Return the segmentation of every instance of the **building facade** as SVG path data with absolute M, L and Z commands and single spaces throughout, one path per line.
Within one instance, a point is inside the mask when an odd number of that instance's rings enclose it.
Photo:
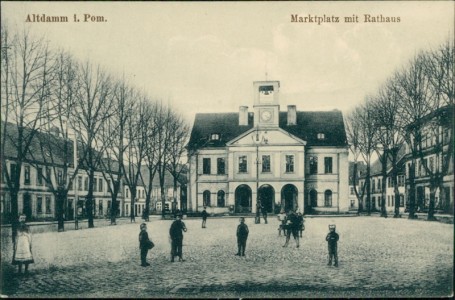
M 271 213 L 277 213 L 281 210 L 299 210 L 306 213 L 329 212 L 336 213 L 349 211 L 348 188 L 348 149 L 342 114 L 339 110 L 320 112 L 298 112 L 295 105 L 288 106 L 287 112 L 280 111 L 279 96 L 279 81 L 260 81 L 253 83 L 254 93 L 253 112 L 248 112 L 248 106 L 241 106 L 238 113 L 219 113 L 197 114 L 188 145 L 189 158 L 188 199 L 188 209 L 192 211 L 201 211 L 204 206 L 210 213 L 255 213 L 258 201 Z
M 38 132 L 31 142 L 29 154 L 27 154 L 21 166 L 19 182 L 18 205 L 18 212 L 26 215 L 28 220 L 56 220 L 56 199 L 54 191 L 64 179 L 63 161 L 63 153 L 59 151 L 44 151 L 37 140 L 47 138 L 51 133 Z M 84 168 L 79 168 L 78 172 L 69 188 L 66 201 L 63 205 L 64 219 L 69 220 L 86 217 L 86 198 L 88 191 L 89 180 L 87 172 Z M 93 216 L 98 217 L 107 217 L 110 212 L 112 199 L 109 187 L 113 185 L 110 179 L 106 180 L 101 170 L 96 170 L 93 185 Z M 2 220 L 7 222 L 11 220 L 11 197 L 5 174 L 2 169 L 1 175 L 0 196 L 0 205 Z M 14 178 L 18 166 L 14 149 L 11 145 L 11 139 L 6 139 L 5 151 L 2 158 L 5 162 L 9 177 Z M 73 143 L 65 140 L 61 137 L 55 135 L 54 143 L 60 145 L 67 142 L 70 155 L 68 159 L 69 165 L 67 169 L 67 180 L 73 176 L 74 170 Z M 8 135 L 14 136 L 15 125 L 5 124 Z M 119 207 L 118 215 L 122 214 L 123 199 L 120 194 L 117 200 Z M 116 178 L 116 174 L 113 174 L 107 178 Z

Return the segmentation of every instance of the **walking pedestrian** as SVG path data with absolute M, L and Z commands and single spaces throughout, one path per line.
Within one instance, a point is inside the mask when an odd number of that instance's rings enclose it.
M 174 262 L 174 257 L 177 256 L 179 257 L 179 261 L 182 262 L 184 261 L 182 256 L 183 240 L 183 232 L 187 232 L 187 228 L 182 220 L 181 221 L 182 215 L 180 214 L 176 216 L 176 219 L 172 224 L 169 231 L 171 240 L 171 262 Z
M 248 226 L 245 223 L 245 219 L 246 218 L 242 217 L 239 219 L 240 223 L 237 228 L 237 233 L 236 231 L 237 238 L 238 252 L 234 255 L 241 256 L 245 256 L 245 252 L 246 244 L 249 232 Z
M 208 215 L 207 210 L 206 212 L 206 208 L 205 206 L 202 212 L 202 228 L 206 228 L 206 223 Z
M 295 212 L 294 211 L 290 211 L 288 218 L 287 216 L 286 233 L 286 241 L 283 247 L 287 247 L 290 239 L 291 234 L 293 235 L 294 239 L 296 242 L 296 247 L 299 248 L 299 233 L 298 235 L 299 227 L 299 223 L 298 218 Z
M 15 238 L 13 250 L 13 256 L 12 265 L 18 265 L 18 273 L 21 274 L 22 270 L 22 265 L 25 264 L 25 275 L 28 271 L 29 264 L 34 263 L 34 259 L 32 253 L 32 236 L 30 232 L 29 226 L 25 223 L 26 221 L 26 215 L 19 215 L 19 224 L 17 234 Z
M 328 265 L 331 266 L 332 262 L 332 258 L 334 258 L 334 266 L 338 268 L 338 266 L 337 243 L 339 239 L 339 235 L 335 232 L 336 228 L 336 225 L 329 225 L 329 232 L 326 237 L 326 240 L 328 243 L 329 260 Z
M 148 252 L 148 250 L 152 249 L 154 247 L 154 243 L 150 240 L 148 235 L 146 223 L 142 223 L 140 226 L 139 241 L 141 264 L 142 267 L 150 266 L 150 265 L 146 260 Z
M 267 224 L 267 210 L 261 203 L 261 209 L 265 224 Z

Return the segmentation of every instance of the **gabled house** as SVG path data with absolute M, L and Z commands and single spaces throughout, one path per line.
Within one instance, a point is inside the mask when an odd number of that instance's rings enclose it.
M 327 212 L 334 213 L 349 211 L 348 188 L 348 148 L 342 113 L 338 110 L 326 111 L 297 111 L 296 105 L 289 105 L 287 111 L 280 111 L 279 97 L 280 81 L 259 81 L 253 83 L 254 95 L 253 112 L 249 112 L 247 106 L 241 106 L 238 113 L 201 113 L 196 115 L 189 142 L 187 146 L 189 155 L 188 194 L 188 209 L 192 211 L 201 211 L 205 206 L 210 213 L 255 213 L 259 201 L 269 213 L 277 213 L 281 210 L 299 210 L 305 213 Z

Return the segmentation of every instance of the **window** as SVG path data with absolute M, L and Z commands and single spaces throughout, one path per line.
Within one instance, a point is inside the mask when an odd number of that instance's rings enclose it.
M 324 160 L 325 170 L 325 174 L 331 174 L 332 172 L 332 157 L 325 157 Z
M 332 192 L 330 190 L 326 190 L 324 194 L 325 198 L 324 196 L 324 203 L 325 207 L 331 207 L 332 205 Z
M 376 183 L 374 179 L 372 181 L 372 191 L 374 194 L 376 186 L 375 183 Z
M 387 198 L 387 206 L 390 206 L 390 195 L 388 195 Z
M 270 165 L 270 155 L 263 155 L 262 158 L 262 172 L 271 172 Z
M 77 186 L 78 191 L 82 191 L 82 186 L 83 188 L 82 181 L 82 176 L 78 176 L 78 184 L 77 182 L 78 188 Z
M 219 140 L 220 138 L 220 134 L 216 133 L 212 133 L 210 137 L 211 140 Z
M 239 159 L 239 173 L 246 173 L 247 171 L 247 156 L 240 156 Z
M 224 175 L 225 173 L 225 162 L 224 158 L 217 158 L 217 174 L 220 175 Z
M 381 179 L 379 178 L 377 183 L 377 187 L 378 191 L 381 191 Z
M 434 171 L 434 157 L 430 157 L 429 160 L 429 168 L 430 172 L 434 173 L 435 169 Z
M 98 211 L 99 216 L 103 216 L 103 204 L 102 200 L 99 200 L 99 213 Z
M 52 173 L 51 168 L 47 167 L 46 168 L 46 181 L 48 186 L 52 184 L 52 180 L 51 175 Z
M 103 179 L 101 178 L 99 178 L 99 182 L 98 189 L 99 187 L 99 192 L 103 192 Z
M 387 185 L 389 188 L 393 187 L 392 182 L 392 177 L 388 177 L 387 180 Z
M 26 185 L 30 185 L 30 166 L 24 166 L 24 184 Z
M 318 172 L 318 160 L 317 156 L 311 156 L 309 160 L 310 174 L 317 174 Z
M 63 184 L 63 174 L 62 170 L 58 170 L 57 173 L 57 182 L 59 185 Z
M 354 187 L 350 187 L 350 194 L 353 195 L 354 195 Z
M 225 205 L 225 192 L 221 190 L 219 192 L 218 190 L 217 197 L 217 206 L 220 207 L 224 207 Z
M 38 167 L 37 170 L 37 181 L 38 185 L 43 185 L 43 169 L 40 167 Z
M 210 174 L 210 168 L 211 170 L 210 162 L 210 158 L 203 158 L 203 174 Z
M 125 190 L 125 197 L 128 198 L 129 198 L 129 191 L 127 187 Z
M 404 186 L 405 180 L 405 179 L 404 175 L 399 175 L 398 178 L 398 186 Z
M 317 139 L 321 140 L 325 139 L 325 134 L 323 133 L 318 133 L 317 135 Z
M 210 191 L 207 190 L 203 192 L 203 206 L 210 206 Z
M 51 212 L 51 198 L 48 196 L 46 196 L 46 214 L 50 214 Z
M 111 181 L 109 178 L 107 181 L 107 188 L 108 192 L 111 187 Z
M 392 206 L 394 206 L 394 198 L 395 198 L 393 194 L 391 197 L 392 201 L 391 199 L 392 203 Z
M 37 213 L 40 214 L 43 212 L 42 207 L 43 201 L 42 197 L 37 197 Z
M 73 181 L 70 181 L 70 177 L 68 175 L 68 180 L 69 184 L 68 188 L 69 190 L 73 190 Z
M 87 191 L 88 191 L 88 177 L 85 177 L 84 180 L 84 190 Z
M 14 184 L 16 181 L 15 179 L 18 173 L 17 172 L 17 164 L 12 164 L 14 163 L 10 164 L 10 179 Z
M 286 155 L 286 173 L 293 173 L 294 171 L 294 155 Z
M 400 194 L 400 207 L 404 207 L 404 195 L 402 194 Z

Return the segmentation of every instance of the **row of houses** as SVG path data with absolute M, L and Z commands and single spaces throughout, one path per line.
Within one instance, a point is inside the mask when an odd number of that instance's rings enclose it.
M 435 191 L 435 208 L 436 212 L 453 214 L 454 205 L 453 134 L 453 119 L 454 105 L 448 105 L 428 114 L 421 122 L 422 139 L 419 146 L 419 154 L 413 153 L 411 148 L 406 142 L 401 146 L 398 153 L 397 168 L 397 179 L 399 196 L 396 200 L 392 178 L 392 166 L 389 160 L 387 164 L 387 171 L 385 197 L 385 206 L 387 211 L 393 212 L 396 201 L 399 201 L 400 212 L 406 212 L 409 208 L 411 179 L 415 181 L 416 212 L 427 212 L 430 204 L 430 198 L 431 186 L 438 186 Z M 364 189 L 366 178 L 366 165 L 358 162 L 357 169 L 357 179 L 354 183 L 353 163 L 350 163 L 350 200 L 351 210 L 358 210 L 359 201 L 354 189 L 354 185 L 366 206 L 366 193 Z M 377 160 L 372 163 L 370 173 L 371 199 L 371 207 L 373 211 L 380 210 L 382 195 L 382 163 Z M 412 175 L 412 159 L 415 159 L 416 166 Z
M 63 179 L 64 173 L 60 163 L 62 153 L 57 151 L 50 153 L 45 152 L 41 155 L 36 154 L 44 151 L 39 145 L 38 140 L 53 134 L 58 143 L 67 143 L 72 154 L 73 143 L 51 133 L 39 132 L 33 139 L 30 145 L 30 153 L 21 167 L 19 183 L 20 187 L 18 195 L 18 211 L 25 214 L 28 220 L 54 220 L 56 216 L 57 204 L 53 190 Z M 86 168 L 79 168 L 78 172 L 69 188 L 67 199 L 63 206 L 65 220 L 86 217 L 86 198 L 89 187 L 89 178 Z M 101 219 L 109 216 L 112 205 L 112 198 L 111 191 L 113 187 L 111 176 L 116 180 L 118 174 L 104 170 L 96 170 L 93 182 L 93 215 Z M 173 179 L 170 173 L 166 171 L 164 188 L 166 206 L 180 209 L 186 207 L 186 186 L 184 175 L 178 180 L 177 192 L 174 197 Z M 12 142 L 15 134 L 16 126 L 10 123 L 1 124 L 6 127 L 6 134 L 13 138 L 5 138 L 5 152 L 1 155 L 10 176 L 14 178 L 17 171 L 17 160 Z M 11 220 L 11 197 L 4 170 L 2 169 L 0 187 L 0 210 L 2 221 L 7 222 Z M 130 216 L 131 206 L 131 193 L 124 179 L 121 184 L 120 192 L 117 197 L 118 216 Z M 139 181 L 136 198 L 134 202 L 134 216 L 142 216 L 145 208 L 146 190 L 147 186 L 143 181 Z M 158 175 L 153 178 L 150 207 L 152 212 L 161 212 L 161 190 Z M 70 165 L 67 171 L 67 176 L 72 177 L 74 173 L 73 157 L 69 158 Z M 52 156 L 52 160 L 45 157 Z

